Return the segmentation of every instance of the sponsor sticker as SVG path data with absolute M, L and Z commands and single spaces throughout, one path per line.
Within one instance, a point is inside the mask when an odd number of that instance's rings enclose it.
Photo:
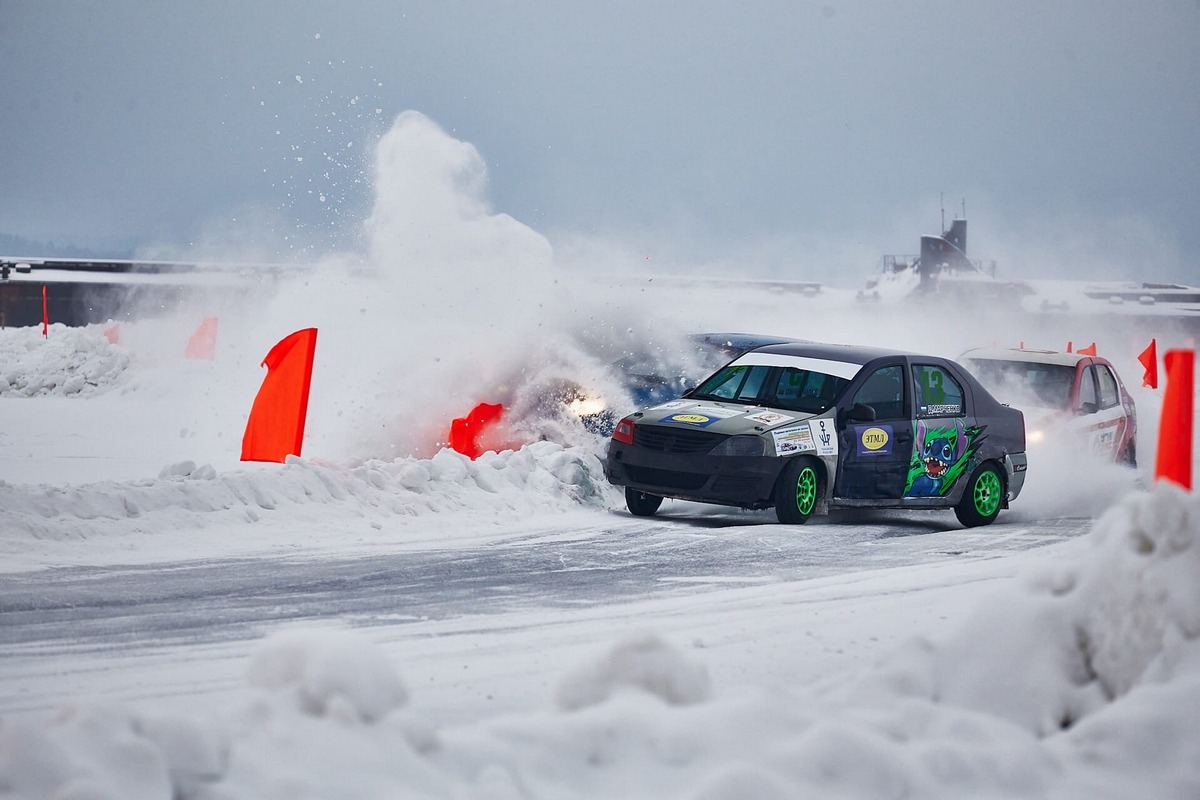
M 816 447 L 817 453 L 822 456 L 836 456 L 838 451 L 838 444 L 832 421 L 826 417 L 809 421 L 808 425 Z
M 679 413 L 662 418 L 659 422 L 689 425 L 700 427 L 707 427 L 718 420 L 700 413 Z
M 856 436 L 858 443 L 857 453 L 859 456 L 888 455 L 892 454 L 892 443 L 893 433 L 891 425 L 876 425 L 874 426 L 856 426 Z
M 786 415 L 764 410 L 753 414 L 748 415 L 747 419 L 755 421 L 768 426 L 777 424 L 794 418 Z
M 783 456 L 798 452 L 812 451 L 816 449 L 811 429 L 807 426 L 773 431 L 772 435 L 774 440 L 776 455 Z

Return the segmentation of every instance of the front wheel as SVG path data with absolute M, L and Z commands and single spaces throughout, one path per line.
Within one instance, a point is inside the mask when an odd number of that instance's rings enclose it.
M 653 516 L 661 505 L 663 497 L 638 491 L 630 487 L 625 487 L 625 496 L 627 507 L 631 514 L 642 517 Z
M 962 497 L 954 510 L 959 521 L 966 527 L 976 527 L 991 524 L 998 515 L 1003 499 L 1003 482 L 995 463 L 989 462 L 981 465 L 972 474 Z
M 804 524 L 814 512 L 821 494 L 823 475 L 819 462 L 809 456 L 795 457 L 784 470 L 776 487 L 774 500 L 777 517 L 780 522 L 786 524 Z

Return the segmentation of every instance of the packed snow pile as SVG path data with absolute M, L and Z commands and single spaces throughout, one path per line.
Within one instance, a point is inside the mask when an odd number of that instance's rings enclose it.
M 128 353 L 104 337 L 102 326 L 68 327 L 61 324 L 49 325 L 46 336 L 39 327 L 9 328 L 0 339 L 0 397 L 30 397 L 50 395 L 77 397 L 100 393 L 121 384 L 126 378 L 130 361 Z
M 1171 487 L 1159 486 L 1149 493 L 1132 494 L 1098 521 L 1091 535 L 1055 552 L 980 604 L 961 630 L 938 640 L 916 639 L 863 674 L 830 676 L 817 686 L 749 687 L 711 683 L 701 647 L 670 642 L 670 636 L 642 632 L 594 650 L 590 659 L 566 671 L 537 707 L 436 729 L 422 720 L 410 701 L 420 689 L 405 686 L 403 657 L 391 657 L 361 633 L 308 630 L 265 639 L 250 663 L 245 699 L 206 719 L 76 703 L 49 720 L 0 720 L 0 784 L 13 798 L 252 798 L 274 796 L 341 798 L 665 798 L 721 800 L 805 798 L 1196 798 L 1200 792 L 1200 643 L 1200 501 Z
M 308 507 L 302 513 L 319 515 L 324 507 L 339 518 L 349 514 L 375 519 L 416 516 L 446 511 L 527 512 L 585 505 L 608 507 L 618 499 L 604 477 L 601 462 L 592 451 L 539 441 L 515 451 L 487 452 L 475 461 L 446 448 L 432 458 L 335 464 L 290 457 L 285 465 L 255 465 L 220 474 L 210 466 L 184 462 L 165 467 L 156 479 L 143 481 L 103 482 L 66 487 L 0 483 L 0 552 L 21 552 L 41 540 L 83 539 L 131 532 L 202 527 L 216 521 L 258 522 L 283 507 Z

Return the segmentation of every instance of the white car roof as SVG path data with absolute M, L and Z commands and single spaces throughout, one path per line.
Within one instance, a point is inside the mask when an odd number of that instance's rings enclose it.
M 831 375 L 851 380 L 862 368 L 861 364 L 832 360 L 809 357 L 759 352 L 752 351 L 733 361 L 732 365 L 756 365 L 790 367 Z
M 958 359 L 994 360 L 1024 362 L 1069 366 L 1075 366 L 1086 356 L 1076 353 L 1066 353 L 1055 351 L 1014 348 L 978 348 L 964 352 Z

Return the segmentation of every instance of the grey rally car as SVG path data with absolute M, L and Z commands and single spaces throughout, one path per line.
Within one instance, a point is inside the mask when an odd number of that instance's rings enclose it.
M 781 523 L 803 523 L 813 514 L 844 507 L 953 508 L 961 523 L 970 527 L 989 524 L 1021 491 L 1027 467 L 1023 413 L 1000 403 L 962 366 L 945 358 L 871 348 L 809 343 L 768 345 L 739 356 L 680 398 L 639 411 L 618 421 L 610 442 L 604 470 L 610 483 L 624 487 L 628 509 L 637 516 L 654 515 L 665 497 L 757 509 L 774 507 Z

